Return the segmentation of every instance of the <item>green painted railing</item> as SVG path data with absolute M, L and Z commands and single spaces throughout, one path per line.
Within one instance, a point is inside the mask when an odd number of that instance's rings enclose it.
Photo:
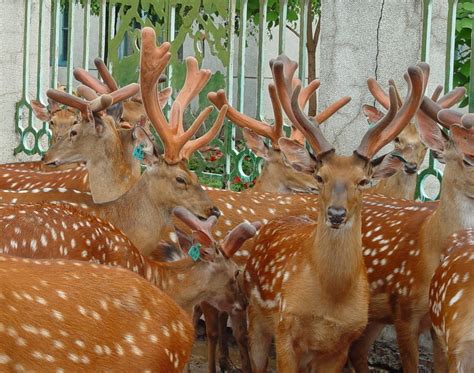
M 169 83 L 176 93 L 184 82 L 184 66 L 181 62 L 180 54 L 185 41 L 191 40 L 196 58 L 201 62 L 208 52 L 219 59 L 224 67 L 223 72 L 215 72 L 199 98 L 199 108 L 208 105 L 206 96 L 209 91 L 225 88 L 229 102 L 244 112 L 244 99 L 247 93 L 245 84 L 248 0 L 188 0 L 184 2 L 176 0 L 82 0 L 80 5 L 77 0 L 68 0 L 67 4 L 68 30 L 68 50 L 65 70 L 67 91 L 71 92 L 73 88 L 73 67 L 89 68 L 89 58 L 97 56 L 105 58 L 113 74 L 121 85 L 138 81 L 140 29 L 145 26 L 154 26 L 160 40 L 171 41 L 172 60 L 167 72 Z M 220 152 L 195 155 L 190 163 L 205 183 L 217 186 L 228 185 L 236 176 L 243 182 L 248 182 L 257 176 L 261 168 L 261 160 L 236 141 L 236 128 L 227 122 L 224 127 L 223 135 L 212 144 L 219 148 Z M 22 96 L 16 107 L 16 131 L 21 137 L 14 153 L 40 154 L 46 150 L 51 137 L 47 123 L 38 123 L 32 114 L 29 94 L 30 54 L 24 53 L 23 85 Z M 266 10 L 270 0 L 259 0 L 258 49 L 256 87 L 256 116 L 263 120 L 265 91 L 264 68 L 269 56 L 266 50 Z M 62 9 L 60 0 L 51 0 L 50 16 L 51 20 L 50 45 L 50 87 L 56 87 L 60 73 L 59 60 L 59 46 Z M 449 0 L 449 11 L 446 62 L 446 91 L 452 87 L 452 75 L 454 59 L 454 38 L 457 0 Z M 312 0 L 299 0 L 300 18 L 299 63 L 299 77 L 303 80 L 306 69 L 306 26 L 308 9 Z M 43 20 L 47 17 L 46 5 L 49 1 L 37 0 L 35 5 L 39 7 L 39 22 L 36 28 L 32 22 L 24 22 L 24 51 L 30 51 L 32 34 L 45 35 L 50 31 L 45 29 Z M 424 17 L 421 60 L 429 61 L 430 32 L 431 28 L 431 0 L 423 0 Z M 441 180 L 442 174 L 431 155 L 428 168 L 420 173 L 417 195 L 420 199 L 428 199 L 423 187 L 426 178 L 431 175 Z M 285 30 L 288 4 L 288 0 L 279 0 L 280 15 L 278 53 L 285 50 Z M 37 44 L 37 73 L 44 66 L 44 38 L 39 36 Z M 38 73 L 35 98 L 45 103 L 44 94 L 43 75 Z M 32 0 L 24 0 L 26 21 L 31 18 Z M 79 55 L 73 45 L 80 34 L 83 53 Z M 239 23 L 238 40 L 234 46 L 236 16 Z M 470 109 L 474 110 L 474 95 L 470 95 Z M 188 120 L 196 114 L 189 110 L 185 114 Z M 98 47 L 92 50 L 92 40 L 98 40 Z M 122 54 L 126 42 L 130 53 Z M 78 20 L 80 10 L 83 15 L 82 25 Z M 234 76 L 237 94 L 234 99 Z M 471 79 L 471 91 L 474 92 L 474 84 Z M 234 58 L 239 62 L 234 67 Z M 471 72 L 474 67 L 471 61 Z

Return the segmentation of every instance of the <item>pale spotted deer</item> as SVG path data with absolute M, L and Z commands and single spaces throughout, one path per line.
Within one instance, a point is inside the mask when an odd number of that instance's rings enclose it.
M 0 204 L 0 224 L 2 228 L 2 234 L 0 238 L 0 253 L 31 259 L 56 259 L 85 261 L 128 269 L 138 274 L 166 293 L 191 315 L 193 306 L 205 300 L 222 311 L 233 313 L 239 312 L 244 308 L 236 278 L 237 266 L 229 260 L 244 241 L 255 235 L 257 224 L 242 223 L 231 231 L 221 242 L 215 241 L 209 231 L 216 219 L 214 216 L 204 223 L 192 218 L 192 214 L 183 208 L 176 208 L 174 213 L 195 231 L 195 241 L 202 244 L 200 257 L 193 260 L 189 257 L 173 262 L 158 262 L 142 255 L 139 251 L 122 232 L 111 224 L 67 205 L 38 204 L 6 205 Z
M 423 111 L 419 109 L 405 129 L 394 139 L 394 152 L 403 158 L 403 166 L 393 176 L 383 179 L 374 187 L 366 192 L 385 195 L 393 198 L 410 199 L 414 199 L 417 179 L 417 173 L 426 155 L 427 149 L 426 145 L 421 140 L 416 125 L 419 120 L 423 120 Z M 457 88 L 440 98 L 438 97 L 442 91 L 442 86 L 437 86 L 432 95 L 432 100 L 437 101 L 440 106 L 444 108 L 449 108 L 456 104 L 464 95 L 463 88 Z M 376 101 L 386 109 L 389 104 L 388 96 L 383 89 L 375 79 L 370 79 L 368 85 L 369 89 Z M 367 118 L 370 123 L 374 123 L 382 117 L 383 113 L 371 105 L 363 105 L 362 109 Z M 427 69 L 424 78 L 426 87 L 429 77 L 429 69 Z
M 431 280 L 429 297 L 430 301 L 430 313 L 432 324 L 432 335 L 434 340 L 435 368 L 436 372 L 465 373 L 474 371 L 474 331 L 473 327 L 474 317 L 473 301 L 474 293 L 474 228 L 453 233 L 447 240 L 448 244 L 441 263 L 436 270 Z
M 277 355 L 277 370 L 284 372 L 293 372 L 310 370 L 324 372 L 341 371 L 346 359 L 350 344 L 363 330 L 367 322 L 369 295 L 367 277 L 363 259 L 361 230 L 362 190 L 372 176 L 371 160 L 382 147 L 394 139 L 405 126 L 418 108 L 423 94 L 422 71 L 417 67 L 410 67 L 405 77 L 409 86 L 407 98 L 398 113 L 394 87 L 390 88 L 391 103 L 389 113 L 369 130 L 352 156 L 338 156 L 317 125 L 302 112 L 298 104 L 299 87 L 292 93 L 291 108 L 298 124 L 321 164 L 316 177 L 320 184 L 319 210 L 318 223 L 304 217 L 277 219 L 264 226 L 257 237 L 245 269 L 245 288 L 249 298 L 249 339 L 253 371 L 261 372 L 266 370 L 269 348 L 275 335 Z M 287 111 L 292 89 L 284 71 L 285 65 L 277 59 L 274 63 L 279 97 Z
M 351 348 L 351 361 L 358 372 L 368 372 L 367 355 L 370 346 L 385 324 L 394 324 L 404 372 L 416 372 L 418 368 L 418 334 L 427 327 L 429 307 L 428 290 L 431 277 L 439 263 L 445 241 L 449 235 L 458 230 L 474 227 L 473 211 L 474 179 L 474 170 L 469 160 L 474 153 L 472 129 L 461 126 L 461 122 L 468 122 L 470 115 L 462 119 L 460 114 L 448 109 L 443 109 L 430 99 L 425 97 L 422 104 L 423 118 L 418 121 L 418 128 L 422 141 L 437 154 L 437 158 L 446 162 L 443 179 L 441 187 L 442 191 L 439 203 L 426 203 L 410 204 L 395 200 L 382 205 L 372 202 L 374 216 L 368 216 L 364 225 L 363 251 L 367 267 L 371 291 L 371 299 L 369 316 L 370 322 L 363 336 Z M 434 117 L 452 132 L 449 139 L 434 121 Z
M 130 271 L 124 269 L 68 260 L 39 260 L 11 257 L 0 254 L 0 281 L 2 285 L 0 292 L 0 371 L 119 371 L 125 369 L 153 372 L 182 372 L 190 356 L 194 338 L 194 331 L 189 316 L 168 296 L 151 284 Z

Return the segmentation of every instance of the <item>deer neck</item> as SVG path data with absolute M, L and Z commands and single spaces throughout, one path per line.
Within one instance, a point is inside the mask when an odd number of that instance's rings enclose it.
M 446 240 L 448 236 L 457 231 L 474 227 L 474 200 L 468 197 L 457 183 L 457 179 L 461 177 L 449 161 L 445 168 L 443 180 L 441 186 L 442 191 L 438 207 L 435 212 L 428 220 L 423 228 L 423 234 L 426 245 L 434 255 L 438 263 L 441 254 L 446 246 Z
M 112 141 L 107 141 L 105 145 L 100 149 L 103 151 L 94 151 L 86 165 L 88 171 L 90 187 L 92 196 L 95 203 L 104 203 L 116 200 L 125 193 L 134 185 L 136 178 L 132 174 L 130 168 L 125 159 L 124 150 L 115 134 Z
M 351 291 L 357 284 L 361 271 L 365 272 L 365 268 L 362 253 L 361 222 L 360 206 L 357 211 L 353 216 L 344 226 L 338 229 L 334 229 L 326 225 L 324 214 L 319 214 L 317 228 L 312 252 L 314 256 L 314 262 L 317 268 L 316 271 L 321 287 L 329 298 L 333 298 L 335 302 L 341 301 L 347 296 L 351 296 Z
M 392 198 L 405 199 L 413 199 L 415 194 L 416 184 L 416 174 L 408 174 L 401 170 L 394 175 L 388 178 L 381 180 L 375 187 L 373 191 L 375 193 L 382 194 Z
M 99 206 L 96 209 L 100 217 L 109 221 L 122 230 L 139 250 L 145 256 L 149 255 L 154 248 L 161 237 L 166 227 L 171 221 L 171 208 L 166 208 L 163 204 L 160 195 L 161 188 L 153 182 L 153 176 L 147 170 L 131 188 L 116 200 Z

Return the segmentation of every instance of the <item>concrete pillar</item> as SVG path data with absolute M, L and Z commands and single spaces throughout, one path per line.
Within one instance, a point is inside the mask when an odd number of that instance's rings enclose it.
M 28 159 L 26 155 L 22 154 L 15 158 L 12 153 L 19 141 L 19 136 L 15 132 L 15 104 L 21 99 L 24 49 L 23 45 L 25 14 L 25 0 L 0 0 L 0 28 L 2 32 L 2 52 L 0 56 L 0 112 L 2 116 L 0 123 L 0 163 Z M 31 16 L 28 20 L 32 28 L 30 46 L 26 52 L 30 56 L 29 96 L 34 99 L 36 91 L 37 63 L 38 49 L 37 45 L 38 37 L 37 31 L 39 16 L 39 0 L 32 0 Z M 51 0 L 45 0 L 43 23 L 44 34 L 42 35 L 44 52 L 42 71 L 44 84 L 43 91 L 48 83 L 49 75 L 49 41 L 51 4 Z
M 320 62 L 321 82 L 319 106 L 322 109 L 341 96 L 348 95 L 352 96 L 352 101 L 329 120 L 323 127 L 329 141 L 335 144 L 336 148 L 342 153 L 348 154 L 356 148 L 367 127 L 367 123 L 360 109 L 363 104 L 374 104 L 374 99 L 367 90 L 366 81 L 368 77 L 376 77 L 386 88 L 389 77 L 395 79 L 401 92 L 405 93 L 406 89 L 402 74 L 410 64 L 414 64 L 420 59 L 422 34 L 423 9 L 421 0 L 336 0 L 322 1 L 321 57 Z M 432 69 L 430 80 L 430 87 L 443 82 L 444 72 L 444 52 L 447 9 L 442 0 L 433 0 L 434 5 L 433 16 L 431 59 Z

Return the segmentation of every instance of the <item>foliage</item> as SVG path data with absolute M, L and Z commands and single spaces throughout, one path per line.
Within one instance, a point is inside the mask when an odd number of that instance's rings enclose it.
M 473 23 L 474 5 L 470 0 L 460 0 L 458 4 L 456 28 L 455 53 L 454 76 L 454 86 L 463 86 L 468 89 L 470 79 L 471 47 L 471 39 Z M 461 104 L 462 107 L 468 105 L 468 97 L 465 97 Z

